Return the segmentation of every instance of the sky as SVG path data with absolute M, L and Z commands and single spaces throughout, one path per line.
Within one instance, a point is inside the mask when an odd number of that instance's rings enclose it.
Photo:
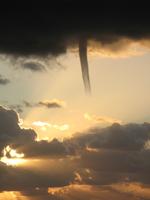
M 148 110 L 150 100 L 149 89 L 150 82 L 149 79 L 150 68 L 149 70 L 150 57 L 150 53 L 148 49 L 138 49 L 135 45 L 137 55 L 128 55 L 128 52 L 123 52 L 121 56 L 120 55 L 108 56 L 107 52 L 100 55 L 97 54 L 97 49 L 92 55 L 89 51 L 89 66 L 92 90 L 91 95 L 86 95 L 82 81 L 82 79 L 79 58 L 78 54 L 70 51 L 66 54 L 57 58 L 57 60 L 50 60 L 45 65 L 45 71 L 33 71 L 29 69 L 20 69 L 21 67 L 13 65 L 10 60 L 1 60 L 0 66 L 2 76 L 7 77 L 11 82 L 5 85 L 1 84 L 1 92 L 0 97 L 1 105 L 11 108 L 17 109 L 17 104 L 21 111 L 19 115 L 23 122 L 22 126 L 35 128 L 38 134 L 41 139 L 48 137 L 50 139 L 55 138 L 62 139 L 65 137 L 71 136 L 76 132 L 81 131 L 90 127 L 96 125 L 96 121 L 87 119 L 86 115 L 104 118 L 111 118 L 119 121 L 122 123 L 139 122 L 149 122 L 149 116 L 150 114 Z M 61 107 L 48 108 L 43 106 L 33 105 L 41 101 L 45 102 L 56 101 L 60 101 Z M 103 126 L 110 125 L 111 122 L 97 121 L 98 125 Z M 47 123 L 44 128 L 33 123 L 39 121 Z M 30 102 L 31 106 L 25 106 L 25 102 Z M 54 125 L 59 125 L 61 130 L 54 127 Z M 64 124 L 67 127 L 63 129 Z M 49 123 L 53 126 L 48 126 Z
M 57 2 L 46 9 L 37 4 L 35 9 L 31 9 L 31 4 L 26 16 L 26 11 L 13 9 L 7 14 L 0 13 L 1 24 L 0 41 L 0 200 L 51 200 L 72 200 L 87 199 L 104 200 L 108 199 L 117 200 L 150 200 L 150 109 L 150 81 L 149 77 L 150 71 L 150 31 L 148 14 L 145 7 L 143 15 L 141 11 L 125 8 L 129 5 L 124 3 L 124 9 L 119 10 L 115 7 L 97 7 L 96 3 L 83 5 L 77 1 L 65 1 Z M 95 10 L 91 11 L 92 5 Z M 105 13 L 106 9 L 110 12 Z

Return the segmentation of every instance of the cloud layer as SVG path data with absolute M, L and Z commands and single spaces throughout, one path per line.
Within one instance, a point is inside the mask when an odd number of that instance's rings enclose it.
M 122 125 L 115 123 L 105 128 L 96 127 L 88 130 L 62 142 L 55 139 L 51 141 L 36 141 L 37 136 L 34 130 L 20 128 L 19 123 L 19 118 L 15 111 L 0 107 L 0 145 L 1 157 L 3 149 L 8 145 L 13 148 L 19 153 L 24 153 L 25 157 L 24 157 L 27 161 L 24 167 L 14 167 L 8 166 L 0 161 L 0 169 L 2 173 L 0 175 L 0 187 L 1 191 L 16 190 L 28 191 L 38 187 L 39 188 L 49 188 L 49 194 L 54 187 L 60 187 L 64 186 L 69 187 L 68 192 L 71 191 L 69 184 L 80 184 L 81 189 L 83 185 L 87 185 L 88 189 L 91 187 L 96 188 L 98 184 L 101 190 L 104 185 L 108 186 L 110 191 L 114 190 L 115 194 L 118 190 L 122 193 L 128 186 L 128 184 L 133 184 L 133 186 L 138 187 L 133 183 L 137 183 L 146 188 L 150 183 L 150 176 L 149 174 L 150 162 L 149 158 L 150 154 L 150 123 L 138 124 L 130 124 Z
M 8 12 L 1 13 L 0 17 L 2 30 L 0 34 L 0 54 L 17 59 L 22 58 L 36 58 L 45 59 L 58 56 L 67 52 L 67 49 L 72 48 L 77 48 L 78 46 L 81 64 L 83 80 L 84 81 L 85 91 L 90 92 L 90 82 L 87 57 L 87 41 L 95 41 L 101 45 L 101 51 L 106 50 L 109 52 L 117 52 L 122 51 L 127 48 L 127 43 L 140 43 L 149 48 L 150 29 L 149 22 L 149 11 L 146 12 L 146 6 L 144 3 L 144 10 L 140 3 L 138 11 L 137 4 L 133 8 L 126 3 L 122 7 L 121 3 L 114 3 L 110 5 L 110 1 L 108 4 L 99 6 L 95 0 L 90 5 L 88 2 L 68 1 L 64 0 L 60 2 L 51 3 L 51 6 L 41 7 L 41 4 L 36 4 L 36 10 L 35 5 L 31 5 L 25 9 L 22 10 L 23 6 L 15 11 L 13 8 Z M 39 63 L 32 62 L 28 61 L 22 64 L 22 69 L 28 69 L 35 72 L 45 70 L 45 66 Z M 26 10 L 28 10 L 28 14 L 27 16 Z
M 0 53 L 25 56 L 30 55 L 44 56 L 50 54 L 57 56 L 62 53 L 65 53 L 68 46 L 72 46 L 76 43 L 77 45 L 79 40 L 82 37 L 90 39 L 95 39 L 103 44 L 110 44 L 123 38 L 130 38 L 134 40 L 139 40 L 145 38 L 149 38 L 150 33 L 149 20 L 149 13 L 146 9 L 146 5 L 139 5 L 136 2 L 136 9 L 126 2 L 122 7 L 122 3 L 112 4 L 109 1 L 109 8 L 108 4 L 99 6 L 95 0 L 93 3 L 83 2 L 83 3 L 76 1 L 63 1 L 59 2 L 57 1 L 52 3 L 50 7 L 45 5 L 44 8 L 38 2 L 35 10 L 34 5 L 30 5 L 30 9 L 28 6 L 28 16 L 26 13 L 26 9 L 17 9 L 17 13 L 13 9 L 6 13 L 1 12 L 1 23 L 2 29 L 0 35 Z

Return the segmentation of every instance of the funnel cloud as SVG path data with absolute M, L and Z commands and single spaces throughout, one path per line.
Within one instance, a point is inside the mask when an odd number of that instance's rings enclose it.
M 87 93 L 91 93 L 90 79 L 89 74 L 89 70 L 87 56 L 87 40 L 83 38 L 79 40 L 79 53 L 81 65 L 82 75 L 85 89 L 86 94 Z

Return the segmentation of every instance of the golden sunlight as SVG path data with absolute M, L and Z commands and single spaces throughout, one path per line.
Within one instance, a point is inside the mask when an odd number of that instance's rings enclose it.
M 122 121 L 121 120 L 110 117 L 104 116 L 100 116 L 92 115 L 88 113 L 84 113 L 84 118 L 89 121 L 94 121 L 92 122 L 104 124 L 107 123 L 105 124 L 110 124 L 117 123 L 122 124 Z
M 60 125 L 47 123 L 48 122 L 36 121 L 31 124 L 38 127 L 41 127 L 41 130 L 45 130 L 44 131 L 48 129 L 46 128 L 53 128 L 60 131 L 64 131 L 69 129 L 69 125 L 67 124 Z
M 24 155 L 23 153 L 17 153 L 17 151 L 13 149 L 9 146 L 9 145 L 5 147 L 3 151 L 3 157 L 1 157 L 0 161 L 4 163 L 9 166 L 15 166 L 25 163 L 26 161 L 27 160 L 23 159 Z
M 22 195 L 21 192 L 15 191 L 3 191 L 5 192 L 0 192 L 0 200 L 19 200 L 17 199 L 22 200 L 29 200 L 29 198 Z
M 48 190 L 48 194 L 53 195 L 57 195 L 58 193 L 58 195 L 62 194 L 69 193 L 69 191 L 73 190 L 78 191 L 78 190 L 87 192 L 88 191 L 92 189 L 93 188 L 89 185 L 72 184 L 69 184 L 71 185 L 60 187 L 49 187 Z

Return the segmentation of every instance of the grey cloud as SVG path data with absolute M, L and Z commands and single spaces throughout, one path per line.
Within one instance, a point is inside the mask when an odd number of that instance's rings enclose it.
M 69 185 L 70 182 L 74 180 L 74 174 L 73 170 L 67 160 L 63 160 L 61 161 L 57 159 L 54 160 L 56 161 L 50 160 L 44 160 L 37 163 L 37 162 L 33 160 L 29 161 L 30 162 L 34 163 L 34 165 L 30 168 L 19 168 L 7 166 L 3 167 L 0 168 L 2 173 L 0 175 L 0 180 L 1 178 L 0 185 L 0 191 L 6 190 L 8 191 L 27 190 L 34 189 L 37 187 L 42 188 L 55 187 L 59 187 L 67 185 Z
M 93 128 L 89 130 L 83 134 L 74 138 L 73 140 L 80 144 L 82 146 L 88 146 L 94 148 L 117 149 L 115 150 L 141 150 L 143 147 L 145 143 L 150 137 L 150 125 L 149 123 L 139 124 L 131 124 L 121 125 L 117 123 L 114 123 L 113 125 L 106 128 Z
M 21 129 L 19 126 L 19 120 L 18 116 L 14 110 L 8 110 L 2 107 L 0 107 L 0 151 L 7 145 L 12 143 L 16 143 L 17 144 L 32 141 L 34 141 L 36 137 L 36 133 L 31 129 Z
M 149 148 L 145 149 L 145 144 L 150 138 L 150 123 L 145 123 L 143 124 L 125 124 L 127 125 L 113 124 L 112 126 L 104 128 L 94 128 L 77 136 L 76 136 L 69 141 L 66 141 L 66 143 L 70 143 L 74 149 L 77 155 L 81 155 L 78 161 L 78 171 L 82 178 L 82 181 L 85 183 L 97 185 L 112 184 L 118 182 L 140 182 L 146 184 L 150 184 L 150 178 L 149 174 L 150 162 L 149 160 L 150 152 Z M 85 172 L 88 168 L 89 173 Z
M 36 103 L 33 103 L 25 100 L 20 104 L 15 104 L 6 106 L 9 107 L 7 108 L 13 109 L 19 113 L 22 113 L 24 110 L 24 106 L 25 108 L 44 107 L 49 109 L 58 108 L 63 108 L 65 103 L 62 101 L 56 100 L 44 101 L 40 101 Z
M 52 157 L 63 157 L 67 155 L 69 155 L 69 153 L 67 149 L 63 143 L 58 141 L 57 139 L 53 139 L 55 140 L 49 142 L 47 141 L 41 141 L 37 142 L 36 139 L 37 135 L 35 131 L 31 129 L 26 129 L 20 128 L 19 123 L 19 118 L 17 114 L 14 110 L 8 110 L 2 107 L 0 107 L 0 152 L 2 153 L 3 148 L 9 145 L 14 148 L 15 148 L 20 152 L 24 152 L 27 158 L 28 157 L 43 157 L 47 156 Z
M 21 65 L 22 69 L 26 69 L 34 72 L 39 72 L 37 71 L 41 72 L 46 70 L 45 67 L 45 66 L 38 62 L 32 62 L 34 61 L 30 62 L 26 62 Z
M 49 108 L 61 108 L 62 107 L 61 103 L 53 101 L 46 102 L 40 101 L 38 104 L 38 105 L 43 106 Z
M 37 103 L 31 103 L 27 101 L 23 101 L 23 103 L 25 106 L 30 108 L 31 107 L 44 107 L 49 109 L 54 108 L 62 108 L 64 106 L 64 102 L 63 102 L 59 100 L 51 100 L 47 101 L 40 101 Z
M 55 157 L 53 158 L 60 157 L 64 157 L 70 154 L 67 149 L 65 145 L 61 142 L 60 143 L 57 139 L 53 139 L 53 140 L 49 142 L 44 140 L 38 141 L 39 142 L 34 141 L 34 142 L 27 143 L 24 145 L 22 145 L 18 148 L 16 149 L 20 152 L 24 152 L 27 158 L 28 157 L 40 157 L 38 158 L 45 157 L 51 157 L 49 158 Z M 15 144 L 14 147 L 16 148 Z
M 33 107 L 35 105 L 33 105 L 29 102 L 24 100 L 23 103 L 25 106 L 26 107 Z
M 138 152 L 128 151 L 123 152 L 113 151 L 104 151 L 100 152 L 87 152 L 83 154 L 81 154 L 81 158 L 79 162 L 79 172 L 82 178 L 83 182 L 94 185 L 99 185 L 112 184 L 120 182 L 139 182 L 145 184 L 149 184 L 150 182 L 149 170 L 150 164 L 149 160 L 150 152 L 142 151 L 143 152 L 136 151 Z M 85 172 L 85 168 L 89 170 L 89 174 Z
M 138 124 L 128 124 L 124 125 L 114 124 L 111 126 L 104 128 L 95 128 L 81 134 L 70 139 L 67 139 L 61 142 L 56 139 L 49 141 L 36 141 L 36 133 L 30 129 L 23 129 L 18 126 L 19 118 L 15 111 L 0 107 L 0 147 L 1 151 L 7 144 L 18 151 L 17 152 L 24 153 L 26 159 L 32 159 L 30 163 L 31 167 L 20 168 L 8 167 L 0 162 L 0 167 L 3 172 L 0 176 L 1 178 L 0 187 L 2 191 L 7 188 L 11 190 L 16 187 L 18 189 L 30 187 L 43 187 L 68 185 L 70 181 L 80 183 L 95 185 L 107 185 L 124 182 L 129 183 L 134 182 L 138 182 L 142 184 L 150 184 L 150 177 L 149 173 L 150 165 L 150 148 L 145 148 L 145 144 L 150 138 L 150 123 Z M 34 163 L 34 159 L 37 160 L 42 163 Z M 75 177 L 76 172 L 80 178 L 75 178 Z
M 11 82 L 10 81 L 10 80 L 6 78 L 4 78 L 1 74 L 0 77 L 0 85 L 6 85 Z

